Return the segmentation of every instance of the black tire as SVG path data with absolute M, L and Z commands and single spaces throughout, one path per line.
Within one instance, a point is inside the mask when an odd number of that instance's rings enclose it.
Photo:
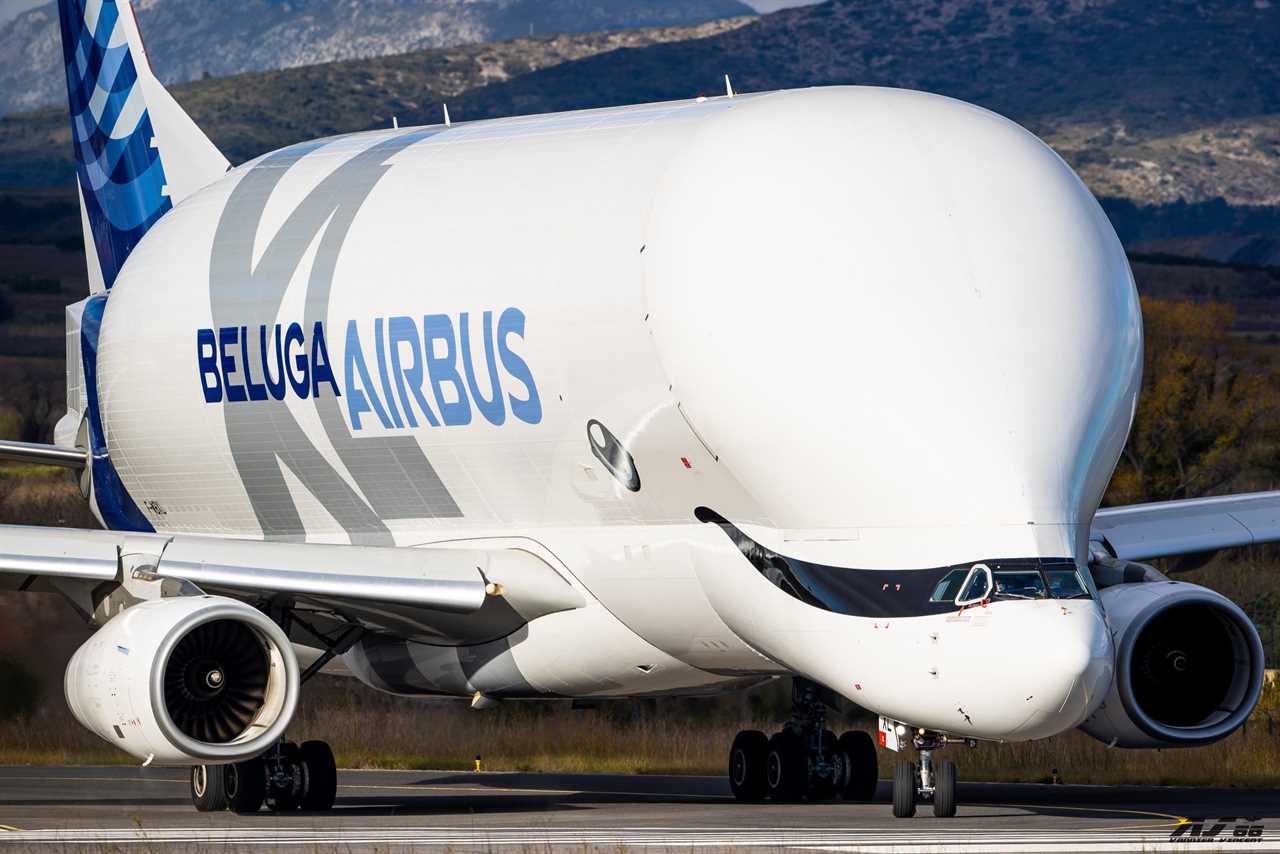
M 769 746 L 769 739 L 762 731 L 740 731 L 736 736 L 731 747 L 729 766 L 729 776 L 731 788 L 736 799 L 740 801 L 755 802 L 763 800 L 768 792 L 766 769 Z
M 917 770 L 915 764 L 901 758 L 895 763 L 893 789 L 893 813 L 896 818 L 910 818 L 914 816 L 916 811 L 917 785 Z
M 954 762 L 947 760 L 939 760 L 935 766 L 935 772 L 933 808 L 934 816 L 942 818 L 948 818 L 956 816 L 956 766 Z
M 284 789 L 273 785 L 267 787 L 265 802 L 268 809 L 273 812 L 287 812 L 296 810 L 301 806 L 302 790 L 298 790 L 296 781 Z M 289 742 L 283 746 L 290 769 L 301 771 L 303 790 L 305 790 L 305 768 L 301 766 L 300 756 L 298 747 L 295 743 Z
M 227 809 L 228 803 L 225 788 L 225 765 L 192 765 L 189 779 L 191 799 L 196 809 L 201 812 L 215 812 Z
M 257 813 L 264 804 L 266 789 L 265 764 L 260 756 L 252 759 L 226 766 L 225 787 L 229 810 L 241 814 Z
M 793 732 L 785 730 L 776 734 L 770 739 L 766 765 L 766 780 L 770 799 L 781 802 L 792 802 L 801 800 L 805 796 L 808 785 L 808 770 L 802 739 Z
M 848 801 L 867 802 L 874 800 L 878 783 L 878 757 L 875 742 L 866 731 L 847 731 L 840 737 L 839 748 L 843 755 L 847 769 L 840 793 L 843 799 Z
M 308 811 L 326 811 L 332 809 L 336 795 L 336 762 L 330 746 L 325 741 L 307 741 L 302 744 L 299 753 L 299 757 L 305 768 L 305 786 L 301 798 L 301 809 Z

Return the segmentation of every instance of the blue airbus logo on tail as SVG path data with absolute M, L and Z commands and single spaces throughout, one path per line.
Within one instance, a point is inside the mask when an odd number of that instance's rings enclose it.
M 513 338 L 524 338 L 525 315 L 513 306 L 499 313 L 484 311 L 477 318 L 464 311 L 455 318 L 445 315 L 379 317 L 363 323 L 347 321 L 340 378 L 330 358 L 325 323 L 316 320 L 309 328 L 299 323 L 197 329 L 196 360 L 205 402 L 233 404 L 256 401 L 317 398 L 326 393 L 344 399 L 352 429 L 358 432 L 373 423 L 387 429 L 466 425 L 479 417 L 498 427 L 506 421 L 508 410 L 513 418 L 532 425 L 541 422 L 542 406 L 529 364 L 511 348 Z
M 99 265 L 107 288 L 111 287 L 128 255 L 152 224 L 172 206 L 164 191 L 166 179 L 157 148 L 153 146 L 154 134 L 137 71 L 116 0 L 59 0 L 59 13 L 77 173 Z

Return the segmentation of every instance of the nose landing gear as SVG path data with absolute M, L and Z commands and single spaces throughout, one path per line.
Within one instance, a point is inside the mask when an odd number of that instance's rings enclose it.
M 870 801 L 874 796 L 878 778 L 876 749 L 869 733 L 858 731 L 846 732 L 837 739 L 835 733 L 825 727 L 826 707 L 821 699 L 821 687 L 814 683 L 797 677 L 793 681 L 793 714 L 781 731 L 770 737 L 759 731 L 742 731 L 735 738 L 730 752 L 729 771 L 731 789 L 739 801 L 759 801 L 765 798 L 781 802 L 827 800 L 837 795 L 849 801 Z
M 931 800 L 935 817 L 948 818 L 956 815 L 956 764 L 949 760 L 933 760 L 933 751 L 949 743 L 966 744 L 971 747 L 977 746 L 973 740 L 950 738 L 939 733 L 917 732 L 912 739 L 913 746 L 918 749 L 920 760 L 918 765 L 905 759 L 898 760 L 895 764 L 893 783 L 893 813 L 896 818 L 909 818 L 915 815 L 918 800 Z

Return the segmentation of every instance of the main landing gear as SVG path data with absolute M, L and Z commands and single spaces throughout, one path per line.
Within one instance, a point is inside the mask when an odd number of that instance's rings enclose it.
M 824 800 L 838 796 L 851 801 L 869 801 L 873 799 L 878 779 L 876 748 L 870 736 L 862 731 L 846 732 L 837 739 L 834 732 L 825 728 L 826 706 L 821 702 L 819 685 L 797 677 L 793 681 L 793 714 L 781 731 L 770 737 L 759 731 L 741 731 L 734 739 L 729 758 L 730 785 L 736 798 L 743 801 L 760 801 L 767 797 L 775 801 Z
M 262 755 L 242 762 L 222 765 L 200 765 L 191 767 L 190 788 L 192 801 L 197 810 L 204 812 L 228 810 L 239 813 L 255 813 L 265 804 L 271 812 L 330 810 L 336 796 L 336 765 L 332 751 L 325 741 L 306 741 L 300 745 L 282 741 Z
M 949 738 L 941 734 L 918 731 L 912 738 L 912 745 L 919 750 L 919 765 L 902 758 L 895 763 L 893 783 L 893 815 L 898 818 L 914 817 L 918 800 L 931 800 L 934 816 L 942 818 L 954 817 L 956 813 L 956 764 L 949 760 L 933 760 L 933 751 L 949 743 L 966 744 L 973 748 L 977 743 L 969 739 Z

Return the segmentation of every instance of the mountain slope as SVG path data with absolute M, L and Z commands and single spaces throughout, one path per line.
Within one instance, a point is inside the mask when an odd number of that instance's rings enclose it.
M 136 0 L 135 7 L 157 73 L 166 83 L 346 59 L 398 54 L 428 48 L 491 41 L 533 33 L 586 32 L 623 28 L 688 25 L 753 12 L 738 0 Z M 56 7 L 51 3 L 20 15 L 0 28 L 0 54 L 7 58 L 0 70 L 0 114 L 58 102 L 64 97 Z
M 832 0 L 821 5 L 792 9 L 761 17 L 755 24 L 699 43 L 675 43 L 601 56 L 563 65 L 476 92 L 465 101 L 470 117 L 505 115 L 527 109 L 564 109 L 685 97 L 700 90 L 719 91 L 722 73 L 729 72 L 740 90 L 756 90 L 840 83 L 883 85 L 928 90 L 974 102 L 1038 128 L 1062 122 L 1120 123 L 1133 132 L 1184 130 L 1236 118 L 1280 112 L 1280 4 L 1266 0 L 1164 0 L 1156 4 L 1145 0 Z
M 751 24 L 755 17 L 715 20 L 691 27 L 655 28 L 521 38 L 502 42 L 421 51 L 376 59 L 355 60 L 190 82 L 172 88 L 176 97 L 233 162 L 241 162 L 262 153 L 303 139 L 390 125 L 393 115 L 406 125 L 411 116 L 424 123 L 440 122 L 440 102 L 464 92 L 562 63 L 617 49 L 641 48 L 667 41 L 702 39 Z M 64 185 L 74 175 L 68 116 L 63 106 L 0 117 L 0 186 Z

